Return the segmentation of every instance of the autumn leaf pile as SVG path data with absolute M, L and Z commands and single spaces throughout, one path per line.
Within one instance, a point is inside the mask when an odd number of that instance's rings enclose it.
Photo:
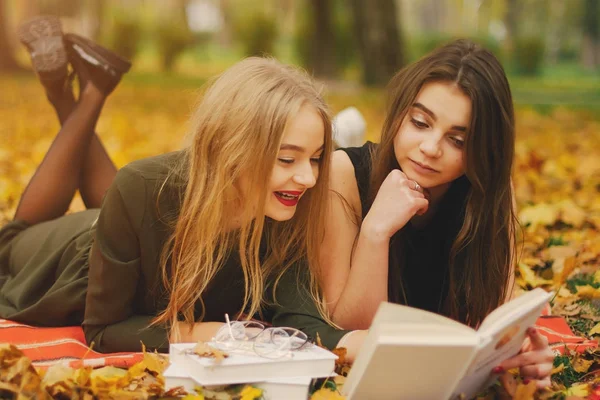
M 168 391 L 164 390 L 165 382 L 163 373 L 168 363 L 166 356 L 145 352 L 143 360 L 134 365 L 127 370 L 109 366 L 94 370 L 90 367 L 75 369 L 58 363 L 45 370 L 36 370 L 31 363 L 14 345 L 0 344 L 0 398 L 33 399 L 75 399 L 88 400 L 109 398 L 119 400 L 182 397 L 186 400 L 218 399 L 223 400 L 253 400 L 261 397 L 263 391 L 250 385 L 231 385 L 226 387 L 206 389 L 199 387 L 191 394 L 179 387 L 173 388 Z
M 540 286 L 557 293 L 552 303 L 552 314 L 563 315 L 576 334 L 592 339 L 600 337 L 600 139 L 600 119 L 591 112 L 556 108 L 546 115 L 524 108 L 518 108 L 516 159 L 514 167 L 514 182 L 521 225 L 517 282 L 523 291 Z M 182 145 L 191 108 L 196 97 L 195 88 L 123 82 L 111 97 L 103 112 L 97 131 L 118 166 L 133 160 L 177 149 Z M 32 77 L 0 77 L 3 94 L 0 98 L 0 136 L 3 144 L 0 148 L 0 224 L 12 218 L 20 194 L 37 165 L 41 160 L 59 127 L 58 122 L 39 85 Z M 600 350 L 556 357 L 552 389 L 534 394 L 537 398 L 600 398 Z M 335 111 L 351 105 L 357 106 L 367 118 L 369 139 L 375 140 L 383 119 L 382 93 L 358 91 L 342 95 L 332 93 L 327 97 Z M 147 389 L 148 396 L 160 383 L 159 374 L 145 368 L 121 372 L 102 378 L 114 383 L 129 380 Z M 535 388 L 509 376 L 504 376 L 507 389 L 496 387 L 486 398 L 511 395 L 517 398 L 531 398 Z M 34 369 L 21 358 L 9 368 L 17 368 L 22 374 L 19 383 L 35 392 L 40 379 L 50 379 L 34 375 Z M 314 399 L 342 398 L 335 390 L 335 382 L 313 394 Z M 82 382 L 91 377 L 93 372 L 86 370 L 74 374 L 74 381 Z M 8 380 L 3 363 L 0 390 L 7 390 Z M 72 210 L 82 209 L 81 201 L 72 203 Z M 55 390 L 63 390 L 62 385 L 54 385 Z M 81 391 L 80 398 L 86 398 L 86 391 Z

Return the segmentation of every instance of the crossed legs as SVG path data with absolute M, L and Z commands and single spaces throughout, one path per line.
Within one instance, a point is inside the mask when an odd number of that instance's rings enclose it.
M 51 80 L 45 79 L 34 61 L 34 67 L 45 89 L 47 98 L 53 106 L 61 124 L 61 128 L 21 196 L 15 215 L 15 220 L 23 220 L 31 224 L 35 224 L 56 218 L 65 214 L 78 189 L 87 208 L 95 208 L 100 207 L 104 194 L 114 179 L 117 169 L 107 153 L 95 130 L 96 124 L 108 94 L 113 90 L 120 77 L 88 64 L 71 49 L 67 49 L 69 60 L 79 80 L 80 94 L 76 102 L 69 77 Z M 48 21 L 38 19 L 35 23 L 36 35 L 41 26 Z M 46 36 L 36 37 L 37 41 L 45 39 L 49 33 L 44 32 Z M 28 33 L 32 30 L 31 26 L 26 26 Z

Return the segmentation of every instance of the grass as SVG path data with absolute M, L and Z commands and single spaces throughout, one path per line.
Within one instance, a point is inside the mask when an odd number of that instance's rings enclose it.
M 531 77 L 512 75 L 509 78 L 515 101 L 519 105 L 549 106 L 558 105 L 568 105 L 572 107 L 596 109 L 600 108 L 600 71 L 589 71 L 574 63 L 566 63 L 555 65 L 546 66 L 538 77 Z
M 589 274 L 577 274 L 570 278 L 566 281 L 567 287 L 572 293 L 577 293 L 577 286 L 582 286 L 589 285 L 595 288 L 600 288 L 600 283 L 595 282 L 593 275 Z
M 565 368 L 559 373 L 554 375 L 553 378 L 554 379 L 567 387 L 571 386 L 579 380 L 585 373 L 578 373 L 573 367 L 570 360 L 568 356 L 557 356 L 554 360 L 553 366 L 558 367 L 562 364 Z

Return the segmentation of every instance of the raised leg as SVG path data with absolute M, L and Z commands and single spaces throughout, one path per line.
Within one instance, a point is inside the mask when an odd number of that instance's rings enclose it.
M 67 211 L 75 192 L 79 188 L 83 173 L 88 150 L 94 136 L 94 129 L 106 97 L 102 92 L 92 85 L 86 85 L 76 106 L 64 123 L 43 160 L 31 179 L 20 199 L 15 215 L 15 219 L 23 220 L 31 224 L 35 224 L 56 218 L 62 215 Z
M 87 208 L 100 208 L 104 194 L 114 179 L 117 169 L 104 147 L 98 135 L 94 132 L 91 136 L 90 141 L 85 152 L 82 171 L 78 187 L 81 196 Z M 60 96 L 48 94 L 48 97 L 56 112 L 62 127 L 68 117 L 76 109 L 76 103 L 72 96 L 72 92 L 70 89 L 67 94 Z

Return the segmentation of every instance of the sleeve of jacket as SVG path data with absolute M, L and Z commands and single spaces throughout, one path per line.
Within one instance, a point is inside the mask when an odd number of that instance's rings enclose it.
M 285 272 L 276 288 L 274 304 L 271 306 L 272 318 L 271 323 L 275 326 L 286 326 L 295 328 L 301 330 L 314 339 L 318 335 L 323 345 L 330 349 L 335 348 L 340 339 L 349 331 L 335 328 L 327 323 L 320 314 L 316 305 L 308 289 L 308 267 L 305 265 L 299 265 L 291 268 Z
M 95 239 L 90 253 L 89 278 L 88 289 L 83 327 L 88 344 L 94 343 L 94 349 L 101 352 L 140 351 L 142 342 L 147 348 L 162 351 L 168 350 L 168 336 L 165 327 L 149 326 L 155 315 L 141 315 L 136 313 L 135 300 L 140 280 L 141 254 L 139 235 L 143 220 L 146 191 L 144 179 L 135 171 L 125 167 L 119 171 L 114 181 L 105 196 L 97 223 Z

